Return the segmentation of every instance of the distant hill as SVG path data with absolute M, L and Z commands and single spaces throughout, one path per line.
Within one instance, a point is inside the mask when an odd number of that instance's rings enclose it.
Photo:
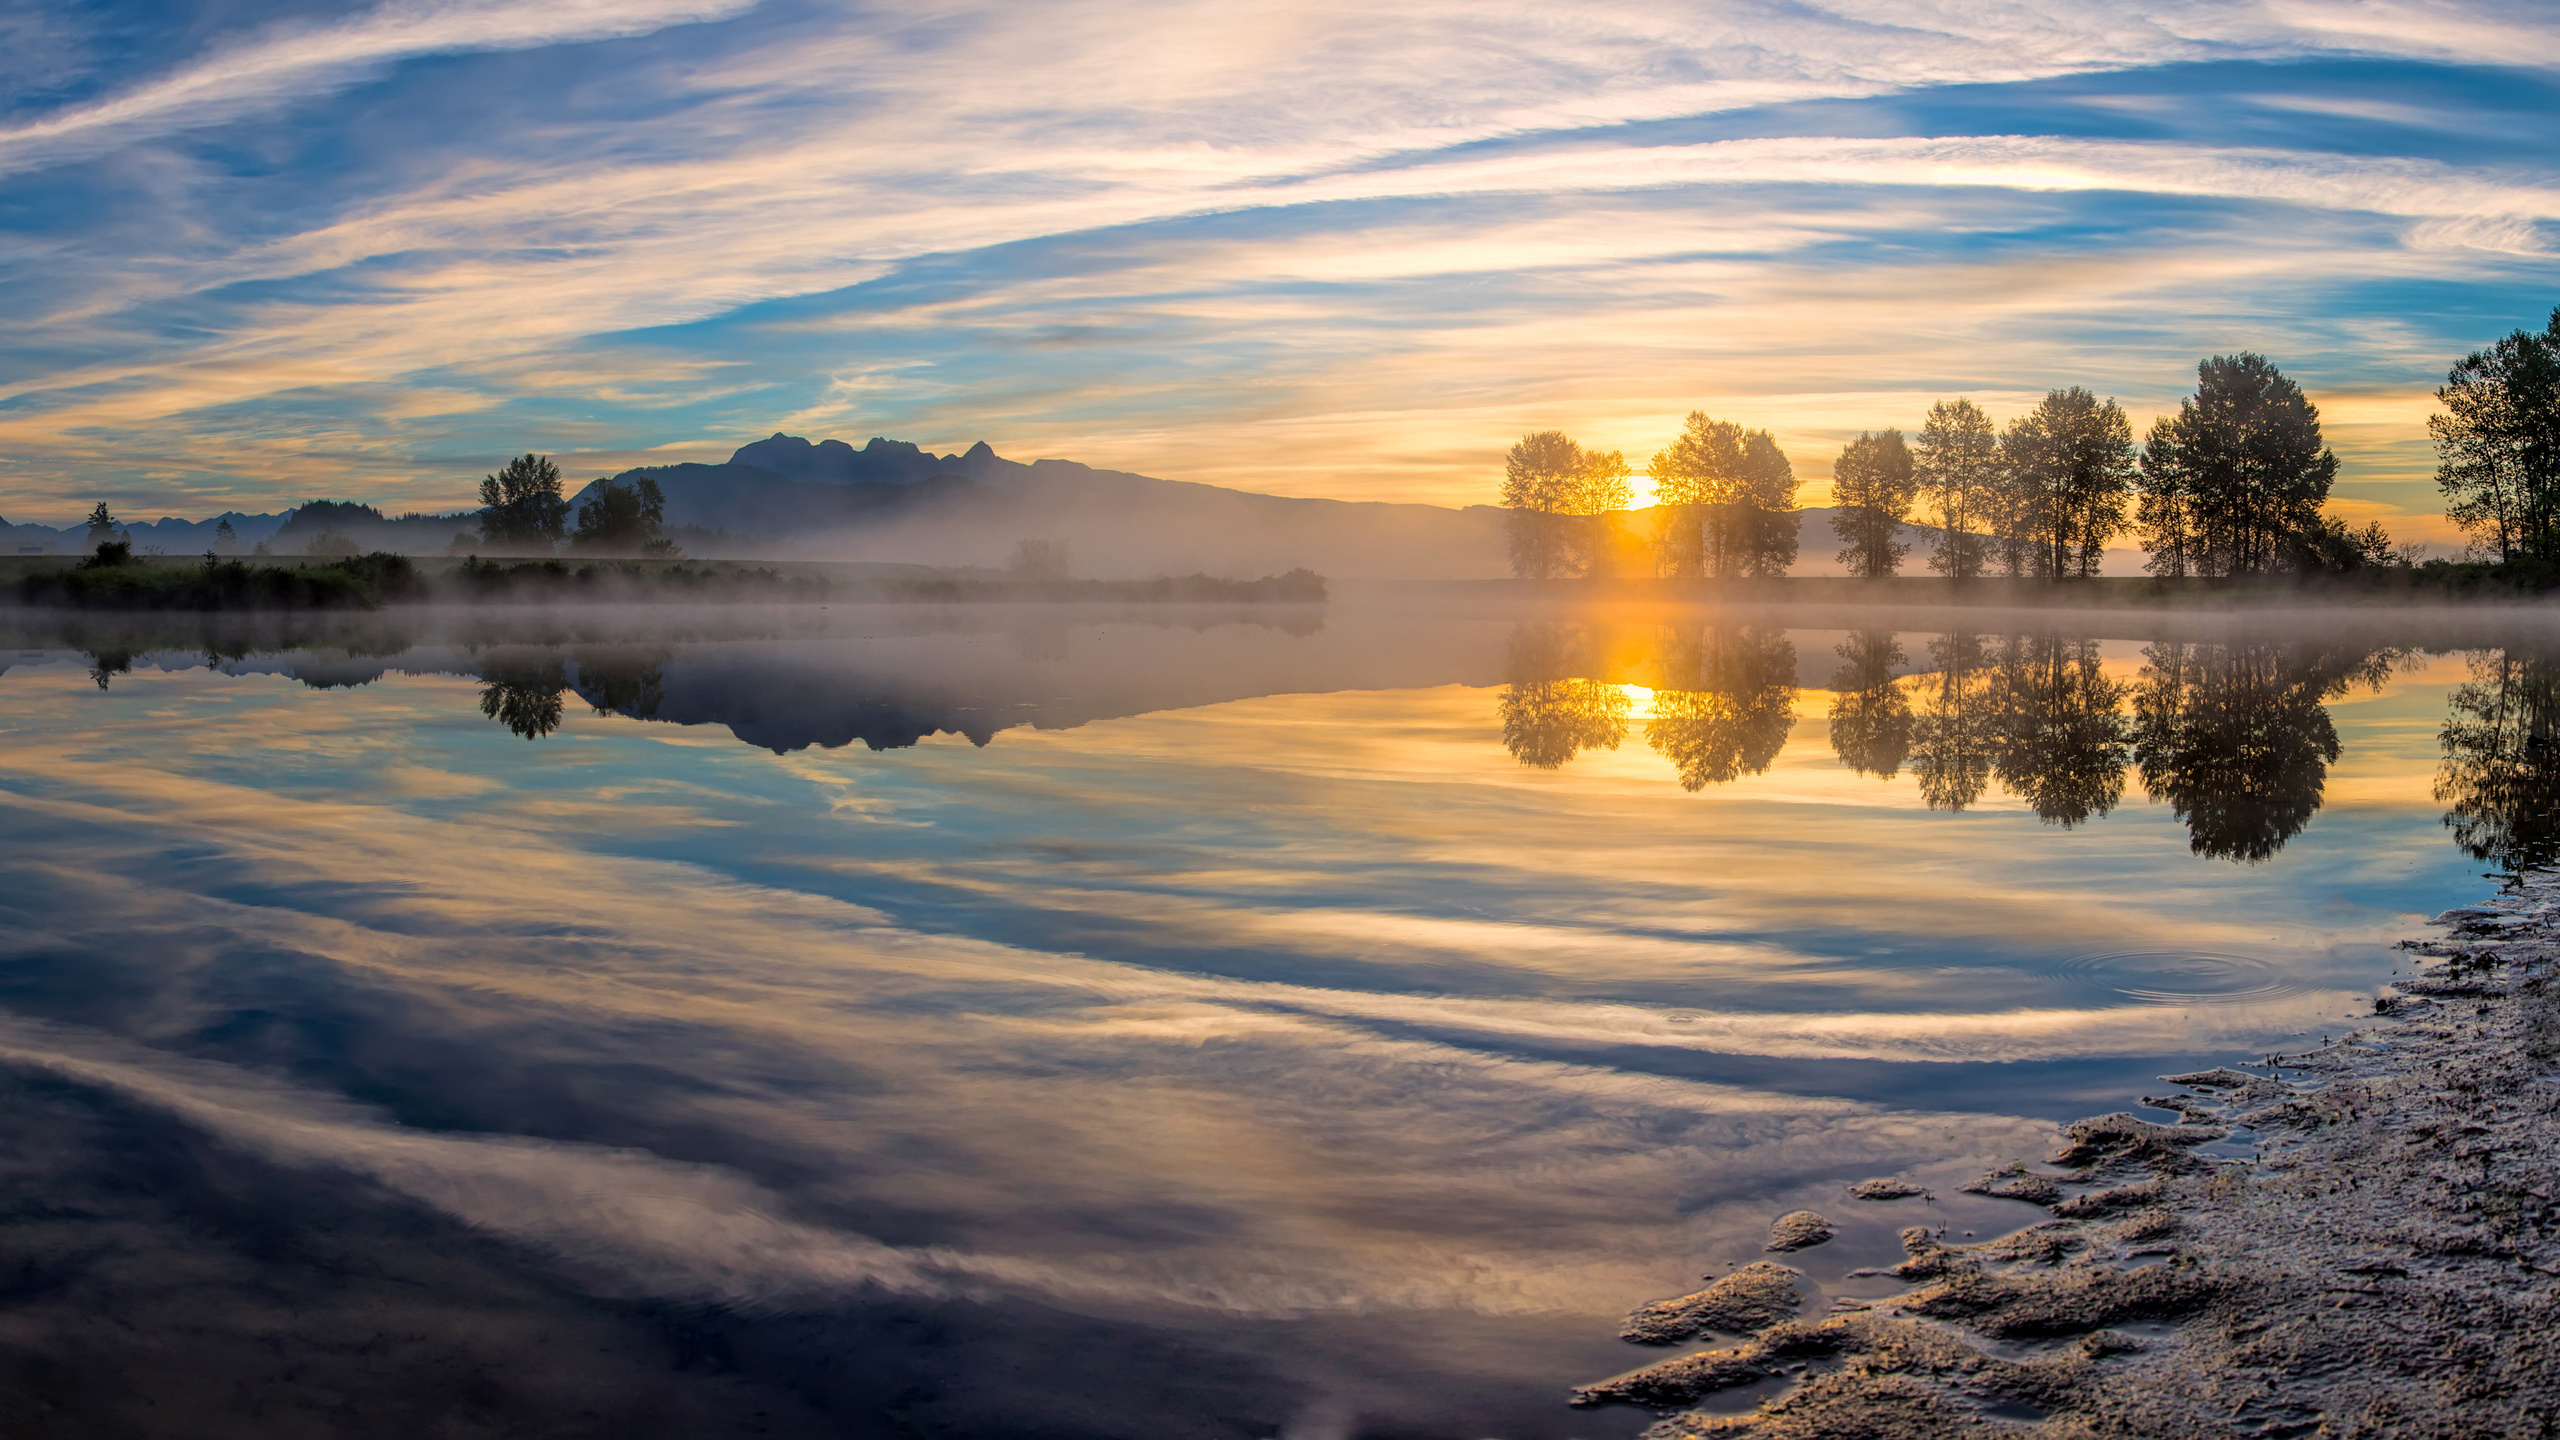
M 1065 540 L 1076 574 L 1105 577 L 1194 572 L 1248 576 L 1306 567 L 1334 577 L 1472 578 L 1508 573 L 1500 509 L 1281 497 L 1143 476 L 1046 458 L 1028 464 L 1001 458 L 983 441 L 961 454 L 936 455 L 904 442 L 875 437 L 863 447 L 778 434 L 738 449 L 726 464 L 642 467 L 613 478 L 653 477 L 666 495 L 668 525 L 725 534 L 733 551 L 803 558 L 891 560 L 944 565 L 1002 565 L 1020 539 Z M 689 550 L 716 551 L 720 543 L 688 537 Z

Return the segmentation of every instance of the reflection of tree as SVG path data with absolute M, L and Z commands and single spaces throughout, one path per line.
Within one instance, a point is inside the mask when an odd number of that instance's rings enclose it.
M 2103 675 L 2095 640 L 2033 635 L 2011 637 L 2003 647 L 1996 684 L 1998 718 L 1991 771 L 2004 787 L 2027 801 L 2042 820 L 2068 828 L 2110 811 L 2122 796 L 2127 743 L 2126 723 L 2120 712 L 2126 686 Z
M 1649 745 L 1675 764 L 1684 790 L 1693 791 L 1765 771 L 1785 745 L 1794 717 L 1796 655 L 1783 629 L 1753 626 L 1711 626 L 1695 634 L 1671 637 L 1662 658 L 1663 684 L 1654 695 L 1653 715 L 1644 732 Z
M 2133 752 L 2145 790 L 2189 824 L 2192 852 L 2249 863 L 2265 861 L 2305 827 L 2321 805 L 2327 767 L 2342 751 L 2325 704 L 2358 679 L 2377 684 L 2388 675 L 2395 657 L 2389 653 L 2307 644 L 2192 644 L 2165 642 L 2148 647 L 2142 681 L 2134 700 Z
M 479 701 L 482 714 L 507 726 L 514 733 L 530 741 L 548 735 L 560 726 L 565 712 L 561 693 L 569 687 L 564 663 L 555 655 L 536 661 L 493 662 L 483 669 L 484 687 Z
M 1576 627 L 1532 622 L 1516 627 L 1510 643 L 1507 670 L 1510 680 L 1498 704 L 1505 747 L 1524 765 L 1542 769 L 1557 769 L 1585 749 L 1617 749 L 1626 732 L 1631 702 L 1619 686 L 1587 677 L 1596 669 L 1584 634 Z
M 1924 802 L 1932 809 L 1960 811 L 1977 801 L 1989 784 L 1997 718 L 1992 694 L 1994 677 L 1985 672 L 1982 637 L 1969 633 L 1951 633 L 1932 640 L 1928 648 L 1937 673 L 1923 684 L 1923 702 L 1912 729 L 1913 767 Z
M 672 652 L 664 647 L 602 646 L 582 648 L 574 653 L 578 693 L 600 714 L 619 714 L 638 719 L 653 718 L 664 700 L 663 666 Z
M 102 648 L 88 652 L 91 663 L 89 675 L 101 691 L 109 690 L 112 677 L 130 673 L 137 651 L 121 648 Z
M 1829 735 L 1836 755 L 1854 772 L 1890 781 L 1896 775 L 1912 748 L 1915 721 L 1908 694 L 1895 682 L 1893 670 L 1906 656 L 1890 630 L 1860 630 L 1835 649 L 1844 662 L 1830 680 L 1836 697 L 1829 713 Z
M 2454 690 L 2440 735 L 2442 758 L 2435 782 L 2435 799 L 2449 808 L 2444 820 L 2462 849 L 2475 859 L 2495 862 L 2512 873 L 2560 861 L 2560 666 L 2549 653 L 2512 649 L 2473 657 L 2471 680 Z

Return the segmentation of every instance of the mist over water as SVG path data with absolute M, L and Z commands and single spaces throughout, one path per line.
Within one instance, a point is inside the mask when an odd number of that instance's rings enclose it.
M 2522 615 L 2168 616 L 1703 608 L 1541 609 L 1373 599 L 1321 608 L 950 608 L 354 617 L 291 629 L 18 619 L 0 659 L 0 1100 L 19 1139 L 7 1238 L 26 1275 L 0 1357 L 66 1435 L 141 1423 L 202 1434 L 335 1433 L 343 1414 L 396 1412 L 459 1433 L 1632 1436 L 1648 1416 L 1565 1409 L 1564 1388 L 1643 1359 L 1611 1339 L 1626 1309 L 1757 1255 L 1772 1215 L 1820 1207 L 1843 1238 L 1794 1258 L 1826 1294 L 1857 1295 L 1917 1201 L 1861 1206 L 1841 1186 L 1896 1173 L 1933 1187 L 1932 1218 L 1991 1234 L 2041 1212 L 1954 1191 L 1985 1168 L 2044 1153 L 2054 1121 L 2131 1106 L 2155 1076 L 2314 1042 L 2368 1017 L 2399 937 L 2552 848 L 2560 634 Z M 151 1395 L 100 1383 L 148 1354 Z

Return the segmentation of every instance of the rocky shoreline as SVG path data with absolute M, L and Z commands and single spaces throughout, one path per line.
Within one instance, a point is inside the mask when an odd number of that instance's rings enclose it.
M 1637 1403 L 1666 1413 L 1648 1436 L 1842 1440 L 1936 1437 L 2495 1437 L 2560 1435 L 2560 902 L 2560 873 L 2534 872 L 2482 905 L 2440 916 L 2444 939 L 2404 942 L 2422 964 L 2375 1002 L 2380 1023 L 2307 1053 L 2163 1079 L 2180 1089 L 2142 1102 L 2182 1117 L 2170 1125 L 2117 1113 L 2070 1125 L 2050 1163 L 1998 1171 L 1964 1188 L 2044 1206 L 2052 1218 L 1980 1244 L 1952 1245 L 1926 1225 L 1903 1230 L 1902 1292 L 1806 1316 L 1796 1269 L 1759 1260 L 1699 1292 L 1639 1308 L 1623 1337 L 1637 1344 L 1725 1341 L 1576 1390 L 1576 1404 Z M 1786 1388 L 1745 1415 L 1690 1408 L 1723 1392 L 1776 1383 Z M 1895 1203 L 1919 1188 L 1889 1177 L 1850 1187 L 1842 1204 Z M 2198 1151 L 2235 1133 L 2255 1138 L 2254 1154 L 2225 1160 Z M 1787 1235 L 1810 1233 L 1803 1213 L 1781 1218 Z

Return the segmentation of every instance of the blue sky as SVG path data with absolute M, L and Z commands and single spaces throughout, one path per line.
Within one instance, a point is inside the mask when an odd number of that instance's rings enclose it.
M 462 505 L 479 473 L 525 448 L 559 454 L 574 479 L 645 462 L 711 458 L 775 430 L 1053 456 L 1276 492 L 1457 502 L 1487 498 L 1509 440 L 1550 424 L 1641 461 L 1695 408 L 1777 430 L 1819 504 L 1840 441 L 1963 393 L 2005 419 L 2055 384 L 2089 384 L 2147 417 L 2175 404 L 2204 353 L 2258 348 L 2314 391 L 2345 463 L 2336 508 L 2440 539 L 2423 418 L 2451 359 L 2560 305 L 2560 21 L 2546 4 L 2413 2 L 1505 4 L 1502 0 L 826 5 L 799 0 L 419 0 L 370 6 L 211 2 L 0 7 L 0 516 L 62 522 L 99 497 L 134 515 L 266 509 L 318 494 L 405 508 Z

